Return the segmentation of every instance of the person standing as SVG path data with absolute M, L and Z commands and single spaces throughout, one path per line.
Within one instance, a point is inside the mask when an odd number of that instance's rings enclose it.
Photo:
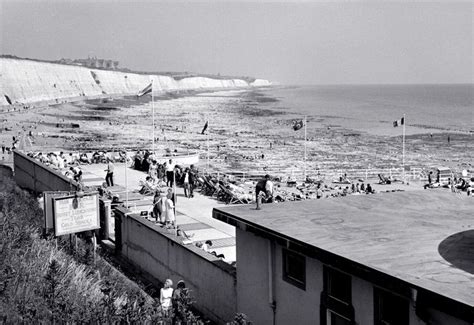
M 194 196 L 193 192 L 196 185 L 197 170 L 193 167 L 195 166 L 193 165 L 190 166 L 189 175 L 190 193 L 190 197 L 193 198 Z
M 173 293 L 172 297 L 173 311 L 173 319 L 172 324 L 181 324 L 185 323 L 186 317 L 185 310 L 179 306 L 182 304 L 182 297 L 183 293 L 187 290 L 186 288 L 185 281 L 181 280 L 177 282 L 177 286 Z
M 255 191 L 256 193 L 256 201 L 258 201 L 259 194 L 262 193 L 260 192 L 266 193 L 266 184 L 269 179 L 269 175 L 265 175 L 265 177 L 257 182 Z
M 156 160 L 152 160 L 151 164 L 150 164 L 148 172 L 151 177 L 156 181 L 158 178 L 158 167 L 157 162 Z
M 165 282 L 164 287 L 160 289 L 160 302 L 162 313 L 163 311 L 163 316 L 168 317 L 172 306 L 172 301 L 173 291 L 174 291 L 172 287 L 173 283 L 171 279 L 167 279 Z
M 186 168 L 183 175 L 182 179 L 184 191 L 184 194 L 186 198 L 190 198 L 191 197 L 190 190 L 190 173 L 189 168 Z
M 156 218 L 156 222 L 160 222 L 162 224 L 166 223 L 165 222 L 165 216 L 164 216 L 166 209 L 166 195 L 157 191 L 155 194 L 153 201 L 153 208 L 152 212 L 154 217 Z
M 108 161 L 107 165 L 106 174 L 105 180 L 107 184 L 107 186 L 114 186 L 113 174 L 114 172 L 114 165 L 112 161 L 108 157 L 107 161 Z
M 175 167 L 173 164 L 171 158 L 166 166 L 167 185 L 168 186 L 173 186 L 174 168 Z
M 166 198 L 166 222 L 167 224 L 171 224 L 173 227 L 175 224 L 175 212 L 174 210 L 175 206 L 172 199 L 173 198 L 173 194 L 169 192 Z

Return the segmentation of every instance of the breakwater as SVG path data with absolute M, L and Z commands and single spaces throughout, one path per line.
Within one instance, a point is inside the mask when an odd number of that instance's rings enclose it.
M 216 79 L 205 77 L 193 77 L 178 79 L 168 76 L 130 73 L 115 71 L 94 69 L 78 66 L 66 65 L 28 60 L 18 59 L 0 58 L 0 106 L 9 107 L 7 106 L 46 102 L 57 103 L 74 100 L 107 96 L 135 95 L 152 81 L 154 92 L 217 89 L 226 89 L 270 86 L 271 82 L 261 79 L 257 79 L 252 82 L 248 82 L 242 79 Z

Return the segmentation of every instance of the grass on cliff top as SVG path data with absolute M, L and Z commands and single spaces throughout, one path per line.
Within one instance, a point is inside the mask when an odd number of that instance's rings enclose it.
M 0 248 L 0 323 L 12 324 L 21 323 L 118 323 L 126 322 L 141 323 L 148 321 L 155 322 L 159 319 L 157 302 L 151 299 L 104 261 L 99 258 L 95 266 L 88 263 L 86 258 L 81 262 L 61 249 L 57 249 L 53 240 L 39 238 L 42 221 L 42 211 L 34 197 L 17 187 L 11 178 L 0 175 Z

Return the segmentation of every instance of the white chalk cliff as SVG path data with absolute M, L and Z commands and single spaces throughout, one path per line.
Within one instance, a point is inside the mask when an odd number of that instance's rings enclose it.
M 185 90 L 225 89 L 270 86 L 270 81 L 258 79 L 250 83 L 241 79 L 215 79 L 204 77 L 191 77 L 178 80 L 168 76 L 139 74 L 114 71 L 93 69 L 85 67 L 6 58 L 0 58 L 0 106 L 9 105 L 8 99 L 14 104 L 24 104 L 38 102 L 59 102 L 81 98 L 92 98 L 107 95 L 132 95 L 136 94 L 153 80 L 153 88 L 154 92 Z

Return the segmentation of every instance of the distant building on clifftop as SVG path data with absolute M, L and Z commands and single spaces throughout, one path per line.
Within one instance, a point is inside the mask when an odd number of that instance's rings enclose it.
M 62 64 L 73 65 L 77 65 L 91 68 L 95 68 L 113 70 L 117 70 L 119 66 L 119 61 L 108 59 L 99 59 L 96 57 L 89 57 L 86 59 L 67 59 L 63 58 L 55 62 Z

